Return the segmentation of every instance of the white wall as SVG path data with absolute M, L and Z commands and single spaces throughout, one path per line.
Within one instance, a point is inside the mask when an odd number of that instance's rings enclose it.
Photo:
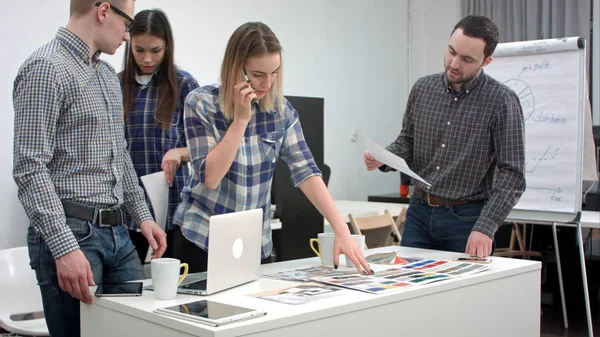
M 426 0 L 418 1 L 410 1 L 411 22 L 410 61 L 411 65 L 410 73 L 411 85 L 419 78 L 424 75 L 443 71 L 443 58 L 448 40 L 455 25 L 461 18 L 460 7 L 460 0 L 450 0 L 446 1 L 438 0 Z
M 350 129 L 363 131 L 380 144 L 387 145 L 399 134 L 407 93 L 415 79 L 425 74 L 441 70 L 443 51 L 452 27 L 459 18 L 459 0 L 444 1 L 438 0 L 408 1 L 382 0 L 369 3 L 359 0 L 315 0 L 295 1 L 289 0 L 221 1 L 145 0 L 136 2 L 136 11 L 156 7 L 165 10 L 172 24 L 175 36 L 176 62 L 184 69 L 192 73 L 201 84 L 209 84 L 217 81 L 225 45 L 233 30 L 246 21 L 263 21 L 271 27 L 284 47 L 284 93 L 289 95 L 325 97 L 325 163 L 331 167 L 330 191 L 335 199 L 365 200 L 369 194 L 397 192 L 399 175 L 365 171 L 362 161 L 363 145 L 359 142 L 350 142 Z M 16 186 L 12 179 L 12 140 L 13 134 L 12 83 L 21 63 L 36 48 L 53 37 L 58 27 L 66 24 L 68 17 L 68 0 L 30 0 L 5 3 L 4 12 L 9 13 L 0 24 L 5 37 L 4 44 L 11 51 L 0 54 L 5 75 L 0 81 L 0 104 L 6 115 L 5 123 L 0 124 L 0 155 L 6 159 L 0 165 L 0 184 L 4 187 L 1 192 L 0 214 L 4 215 L 0 228 L 0 249 L 25 244 L 25 233 L 28 221 L 17 198 Z M 103 57 L 117 69 L 121 69 L 123 49 L 115 55 Z

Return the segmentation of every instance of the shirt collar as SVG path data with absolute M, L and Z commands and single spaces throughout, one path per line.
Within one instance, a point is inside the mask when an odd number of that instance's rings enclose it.
M 258 113 L 267 113 L 274 114 L 276 113 L 277 103 L 276 101 L 274 105 L 274 110 L 270 111 L 265 110 L 261 107 L 260 102 L 260 100 L 253 100 L 252 105 L 252 106 L 256 107 Z
M 142 86 L 146 86 L 150 84 L 155 77 L 155 76 L 158 71 L 157 69 L 156 71 L 151 74 L 149 79 L 146 82 L 143 78 L 143 76 L 145 77 L 145 75 L 141 75 L 138 74 L 136 70 L 135 76 L 135 79 L 138 84 Z
M 57 40 L 73 53 L 79 58 L 87 64 L 89 64 L 89 53 L 90 49 L 88 45 L 79 37 L 75 34 L 64 27 L 60 27 L 56 35 Z M 92 56 L 92 63 L 96 64 L 99 60 L 101 53 L 102 52 L 98 51 Z
M 485 73 L 483 68 L 482 68 L 478 75 L 466 82 L 462 84 L 460 91 L 460 93 L 464 92 L 468 94 L 476 88 L 482 82 L 485 77 Z M 442 77 L 444 86 L 447 92 L 453 92 L 454 94 L 454 91 L 450 84 L 449 84 L 445 75 L 445 73 L 442 73 Z

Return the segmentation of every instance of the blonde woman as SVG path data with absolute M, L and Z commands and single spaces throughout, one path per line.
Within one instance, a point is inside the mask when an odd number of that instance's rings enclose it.
M 354 242 L 323 181 L 321 174 L 305 141 L 297 112 L 283 96 L 282 83 L 282 48 L 276 36 L 267 25 L 259 22 L 249 22 L 237 28 L 229 40 L 222 65 L 220 86 L 207 86 L 193 90 L 187 98 L 184 113 L 185 131 L 194 171 L 189 185 L 182 192 L 182 202 L 177 209 L 174 222 L 179 225 L 175 241 L 175 254 L 190 264 L 190 271 L 205 271 L 209 236 L 208 229 L 208 219 L 212 215 L 257 208 L 263 208 L 262 260 L 270 256 L 272 245 L 269 208 L 271 183 L 277 160 L 280 156 L 289 166 L 292 180 L 331 224 L 336 234 L 334 249 L 334 264 L 338 266 L 338 257 L 341 252 L 353 261 L 359 271 L 366 274 L 372 272 L 359 248 Z

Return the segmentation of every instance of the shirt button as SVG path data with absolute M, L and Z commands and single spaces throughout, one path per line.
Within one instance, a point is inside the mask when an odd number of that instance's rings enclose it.
M 464 91 L 468 94 L 469 92 L 469 90 Z
M 436 170 L 439 170 L 441 168 L 438 166 L 436 166 Z
M 442 144 L 441 147 L 444 148 L 447 146 L 444 144 Z
M 430 190 L 431 188 L 431 186 L 427 186 L 427 190 Z
M 455 96 L 454 101 L 458 101 L 458 98 L 456 97 Z
M 251 197 L 251 193 L 249 191 L 247 194 L 248 199 L 249 198 Z
M 449 122 L 448 120 L 447 125 L 449 125 L 450 127 L 451 123 L 450 120 Z

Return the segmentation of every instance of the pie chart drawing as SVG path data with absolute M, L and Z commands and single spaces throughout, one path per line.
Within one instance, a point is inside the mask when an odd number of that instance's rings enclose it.
M 518 95 L 523 111 L 524 120 L 526 121 L 533 115 L 535 108 L 535 99 L 532 91 L 530 87 L 524 82 L 518 79 L 510 79 L 504 82 L 504 83 Z

